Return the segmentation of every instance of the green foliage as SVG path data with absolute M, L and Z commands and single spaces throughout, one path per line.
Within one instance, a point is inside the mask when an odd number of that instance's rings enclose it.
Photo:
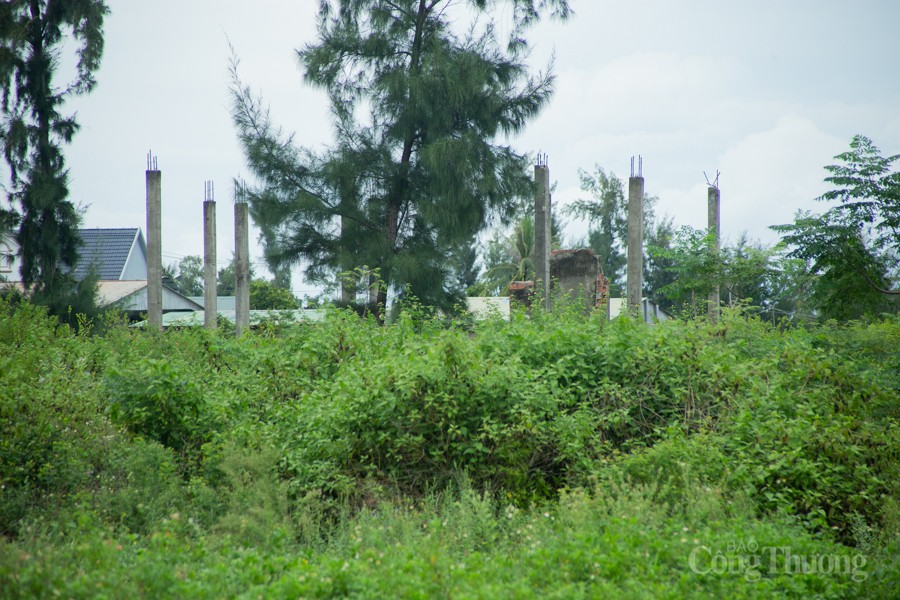
M 393 321 L 383 324 L 348 311 L 331 311 L 324 322 L 233 338 L 202 330 L 155 333 L 110 325 L 101 336 L 73 332 L 28 303 L 0 304 L 0 586 L 6 597 L 91 595 L 420 597 L 437 595 L 494 597 L 705 596 L 889 597 L 900 575 L 896 554 L 900 520 L 900 414 L 897 410 L 900 322 L 893 317 L 870 323 L 779 329 L 737 310 L 725 310 L 719 322 L 669 321 L 650 328 L 624 316 L 610 323 L 577 310 L 514 312 L 511 321 L 452 322 L 406 297 Z M 790 567 L 782 548 L 799 557 L 825 556 L 848 567 L 829 574 Z M 715 555 L 733 567 L 713 571 Z
M 122 424 L 135 434 L 144 435 L 178 452 L 196 450 L 209 435 L 208 414 L 202 392 L 196 384 L 165 360 L 147 359 L 136 364 L 110 370 L 106 378 L 110 415 L 114 421 Z
M 231 537 L 247 545 L 265 545 L 278 538 L 290 535 L 291 524 L 289 512 L 289 502 L 286 483 L 278 477 L 277 467 L 278 455 L 272 447 L 259 450 L 250 450 L 228 443 L 224 448 L 217 468 L 221 473 L 221 478 L 215 492 L 227 499 L 216 516 L 211 530 L 217 534 Z
M 495 229 L 493 236 L 487 243 L 487 251 L 484 259 L 485 271 L 476 289 L 479 295 L 508 295 L 509 285 L 514 281 L 526 281 L 535 279 L 534 253 L 535 249 L 535 226 L 533 216 L 526 211 L 513 226 L 512 232 L 504 236 L 503 229 Z M 561 233 L 564 225 L 560 220 L 557 211 L 551 211 L 551 249 L 558 249 L 562 246 Z
M 851 150 L 834 157 L 842 163 L 825 167 L 831 175 L 824 180 L 836 186 L 818 200 L 839 203 L 820 215 L 798 212 L 794 223 L 771 227 L 783 236 L 784 241 L 791 249 L 789 256 L 809 263 L 811 272 L 817 275 L 811 298 L 822 317 L 846 320 L 886 312 L 896 312 L 898 307 L 896 298 L 900 291 L 894 289 L 900 266 L 900 173 L 892 171 L 892 165 L 900 156 L 882 157 L 874 142 L 858 134 L 851 142 Z
M 663 291 L 668 286 L 676 281 L 677 276 L 674 270 L 676 260 L 668 253 L 672 248 L 676 232 L 673 218 L 668 215 L 658 220 L 654 218 L 645 227 L 644 235 L 643 280 L 643 294 L 661 308 L 671 313 L 675 303 L 671 298 L 667 297 Z
M 581 190 L 590 195 L 590 199 L 579 199 L 567 209 L 569 213 L 588 220 L 588 245 L 600 259 L 601 271 L 610 282 L 610 294 L 614 297 L 623 296 L 623 280 L 625 273 L 627 237 L 627 202 L 622 181 L 612 173 L 607 174 L 600 165 L 595 165 L 595 172 L 591 174 L 583 170 L 579 170 Z
M 262 183 L 248 195 L 254 217 L 262 229 L 267 259 L 279 265 L 305 262 L 309 279 L 322 281 L 365 264 L 378 269 L 386 285 L 379 290 L 377 304 L 386 305 L 387 288 L 412 286 L 413 293 L 427 303 L 449 308 L 460 292 L 449 259 L 457 247 L 482 231 L 493 217 L 510 218 L 516 199 L 532 196 L 528 157 L 498 142 L 498 136 L 520 132 L 550 100 L 553 78 L 549 71 L 531 76 L 526 63 L 525 29 L 547 13 L 564 19 L 569 13 L 567 0 L 515 0 L 468 3 L 466 11 L 455 11 L 450 0 L 379 3 L 357 0 L 325 0 L 318 5 L 318 39 L 297 52 L 307 82 L 328 93 L 334 121 L 335 142 L 323 152 L 299 147 L 272 122 L 261 100 L 239 81 L 236 63 L 232 71 L 233 118 L 249 165 Z M 504 18 L 511 36 L 505 48 L 492 18 Z
M 504 294 L 508 293 L 509 284 L 514 281 L 534 280 L 535 276 L 534 263 L 534 220 L 530 215 L 526 215 L 516 224 L 512 233 L 504 239 L 499 230 L 495 231 L 493 238 L 489 240 L 485 260 L 486 269 L 483 278 L 482 285 L 485 295 Z
M 535 493 L 543 495 L 555 487 L 544 470 L 552 467 L 552 451 L 541 452 L 544 445 L 553 446 L 552 425 L 555 402 L 549 390 L 513 361 L 505 363 L 488 358 L 465 343 L 464 333 L 449 332 L 395 350 L 400 356 L 382 356 L 373 361 L 353 361 L 328 384 L 322 384 L 297 407 L 296 420 L 303 425 L 291 428 L 291 434 L 310 440 L 300 447 L 289 447 L 286 459 L 300 482 L 328 488 L 359 478 L 372 477 L 413 493 L 444 486 L 459 474 L 467 471 L 479 487 L 492 486 L 526 498 Z M 345 494 L 353 489 L 338 489 Z
M 324 543 L 311 547 L 298 546 L 276 535 L 264 546 L 245 545 L 230 539 L 217 542 L 193 532 L 184 515 L 172 514 L 149 536 L 118 535 L 97 525 L 87 514 L 76 514 L 64 532 L 33 530 L 24 544 L 0 544 L 0 582 L 8 597 L 120 595 L 190 597 L 350 597 L 354 598 L 499 597 L 548 598 L 632 597 L 863 597 L 879 583 L 875 565 L 852 549 L 812 536 L 788 518 L 758 521 L 749 513 L 729 507 L 717 490 L 698 491 L 691 504 L 673 512 L 656 503 L 654 487 L 622 487 L 567 493 L 556 507 L 522 512 L 462 486 L 460 490 L 405 506 L 380 504 L 356 516 Z M 794 556 L 814 561 L 821 555 L 842 565 L 833 574 L 803 573 L 801 564 L 785 564 L 785 547 Z M 79 539 L 79 544 L 64 544 L 66 538 Z M 779 559 L 772 565 L 773 550 Z
M 299 302 L 290 290 L 278 287 L 273 282 L 257 279 L 251 281 L 249 293 L 251 309 L 268 310 L 293 310 L 301 308 Z
M 236 257 L 233 256 L 229 264 L 218 271 L 217 276 L 217 295 L 230 296 L 235 295 L 236 285 Z M 254 268 L 251 263 L 249 275 L 252 281 L 254 275 Z
M 163 267 L 163 277 L 164 283 L 180 293 L 187 296 L 201 296 L 204 292 L 203 286 L 204 281 L 203 263 L 201 257 L 196 255 L 184 256 L 174 267 Z
M 671 305 L 692 315 L 705 312 L 708 294 L 718 286 L 721 301 L 729 306 L 744 304 L 771 318 L 773 313 L 793 315 L 802 302 L 802 290 L 800 286 L 802 275 L 789 260 L 779 255 L 778 250 L 749 240 L 744 233 L 734 242 L 723 247 L 716 253 L 709 251 L 714 239 L 704 231 L 683 226 L 670 237 L 663 238 L 664 246 L 651 245 L 648 252 L 670 276 L 667 283 L 655 291 L 668 298 Z
M 45 310 L 23 301 L 13 307 L 0 299 L 0 536 L 21 536 L 23 525 L 37 518 L 51 519 L 62 518 L 77 504 L 90 505 L 108 521 L 130 527 L 138 527 L 159 517 L 156 511 L 180 494 L 178 483 L 167 478 L 165 463 L 174 464 L 173 456 L 154 444 L 146 444 L 125 438 L 105 416 L 98 373 L 103 369 L 104 353 L 94 348 L 85 328 L 78 336 L 68 327 L 59 325 L 56 319 L 46 317 Z
M 463 292 L 475 290 L 482 270 L 478 264 L 479 254 L 477 235 L 473 235 L 468 240 L 464 240 L 456 244 L 451 251 L 449 260 L 453 274 L 450 285 L 453 289 Z
M 628 200 L 625 194 L 623 181 L 613 173 L 607 173 L 600 165 L 595 165 L 593 174 L 579 169 L 581 191 L 590 195 L 588 199 L 578 199 L 566 209 L 568 213 L 586 219 L 589 223 L 586 244 L 600 259 L 601 272 L 610 280 L 610 297 L 624 297 L 625 273 L 628 236 L 627 231 Z M 657 219 L 654 208 L 659 199 L 651 194 L 643 194 L 644 248 L 654 246 L 667 248 L 673 234 L 672 218 L 668 217 Z M 648 254 L 644 259 L 645 296 L 657 296 L 655 301 L 667 307 L 669 303 L 654 292 L 671 282 L 666 271 L 671 262 L 658 255 Z

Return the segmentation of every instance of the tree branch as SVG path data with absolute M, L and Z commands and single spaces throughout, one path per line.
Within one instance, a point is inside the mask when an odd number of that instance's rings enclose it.
M 900 295 L 900 290 L 895 290 L 885 289 L 880 287 L 870 278 L 868 274 L 861 270 L 857 271 L 861 274 L 869 285 L 871 287 L 878 292 L 882 294 L 889 295 Z

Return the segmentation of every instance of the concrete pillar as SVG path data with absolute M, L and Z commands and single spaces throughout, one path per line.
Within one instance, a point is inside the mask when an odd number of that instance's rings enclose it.
M 550 257 L 552 240 L 551 227 L 551 204 L 549 170 L 546 156 L 538 158 L 538 162 L 534 168 L 534 174 L 536 190 L 535 195 L 534 222 L 534 254 L 535 276 L 535 290 L 542 294 L 545 309 L 550 309 Z
M 708 231 L 710 235 L 710 252 L 715 256 L 719 255 L 720 247 L 720 190 L 715 186 L 708 187 Z M 711 322 L 713 323 L 717 322 L 720 308 L 720 290 L 718 285 L 716 284 L 709 293 L 708 300 L 708 315 Z
M 642 298 L 643 234 L 643 205 L 644 177 L 632 175 L 629 179 L 629 185 L 627 239 L 627 268 L 626 299 L 629 312 L 639 317 Z
M 249 330 L 249 286 L 250 282 L 249 267 L 249 208 L 247 203 L 242 201 L 236 201 L 234 206 L 235 214 L 235 279 L 236 337 Z
M 146 174 L 147 245 L 148 262 L 147 275 L 147 292 L 148 322 L 151 329 L 162 330 L 162 264 L 161 241 L 161 172 L 157 168 L 155 157 L 149 156 Z
M 204 229 L 204 320 L 206 328 L 213 329 L 217 328 L 217 279 L 216 204 L 209 191 L 203 205 Z

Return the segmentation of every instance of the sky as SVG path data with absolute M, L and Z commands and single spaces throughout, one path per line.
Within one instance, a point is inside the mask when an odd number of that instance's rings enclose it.
M 722 235 L 732 240 L 743 232 L 770 244 L 778 239 L 768 226 L 790 222 L 798 209 L 823 210 L 814 199 L 827 189 L 824 170 L 858 133 L 870 137 L 885 155 L 900 153 L 900 3 L 893 0 L 763 0 L 732 2 L 697 0 L 571 0 L 576 15 L 567 22 L 543 22 L 528 32 L 533 49 L 529 62 L 535 70 L 547 68 L 552 56 L 557 89 L 549 106 L 522 134 L 508 142 L 521 153 L 547 153 L 554 189 L 553 202 L 561 206 L 585 196 L 579 189 L 579 172 L 598 165 L 624 179 L 630 175 L 631 156 L 642 156 L 646 193 L 660 197 L 656 213 L 671 215 L 677 225 L 706 227 L 706 175 L 720 174 Z M 112 0 L 105 28 L 106 48 L 94 91 L 69 103 L 82 128 L 65 152 L 71 177 L 70 198 L 84 209 L 84 227 L 145 227 L 145 170 L 148 150 L 156 156 L 162 177 L 164 263 L 202 252 L 202 205 L 205 181 L 214 181 L 218 213 L 218 259 L 224 268 L 233 252 L 233 178 L 251 179 L 230 118 L 229 69 L 232 46 L 239 59 L 239 78 L 265 99 L 274 119 L 302 145 L 323 147 L 332 137 L 325 94 L 304 84 L 295 50 L 315 40 L 316 3 L 311 0 L 156 0 L 152 2 Z M 296 270 L 291 287 L 298 297 L 320 291 Z M 258 275 L 266 272 L 253 233 L 251 251 Z M 587 226 L 569 218 L 568 238 L 583 236 Z

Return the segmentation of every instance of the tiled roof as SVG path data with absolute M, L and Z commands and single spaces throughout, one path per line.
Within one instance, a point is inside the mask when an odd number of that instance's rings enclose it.
M 76 279 L 81 280 L 86 276 L 91 266 L 95 266 L 100 280 L 119 280 L 122 273 L 138 232 L 138 228 L 110 228 L 108 229 L 82 229 L 78 231 L 84 244 L 80 247 L 80 255 L 75 270 Z

